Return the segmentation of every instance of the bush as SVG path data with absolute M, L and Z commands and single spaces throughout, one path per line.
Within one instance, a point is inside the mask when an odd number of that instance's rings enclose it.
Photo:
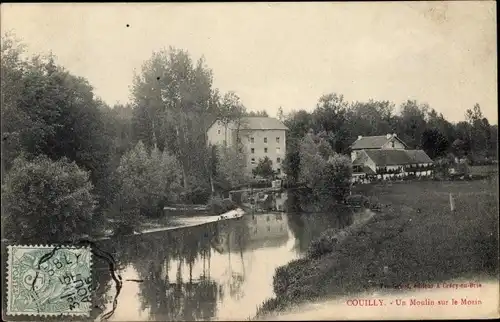
M 307 251 L 307 258 L 318 258 L 326 254 L 331 253 L 334 249 L 334 247 L 337 242 L 337 237 L 338 229 L 330 228 L 325 231 L 321 233 L 320 237 L 312 241 Z
M 208 204 L 212 211 L 214 215 L 219 215 L 221 214 L 237 208 L 237 205 L 229 199 L 223 199 L 218 197 L 214 197 L 210 199 Z
M 30 161 L 21 156 L 15 159 L 12 167 L 5 179 L 5 183 L 2 187 L 2 200 L 4 216 L 2 221 L 5 225 L 5 238 L 26 242 L 32 241 L 38 244 L 69 241 L 84 235 L 92 235 L 93 212 L 95 208 L 95 200 L 91 192 L 93 187 L 90 181 L 88 172 L 82 170 L 73 162 L 69 162 L 66 158 L 54 161 L 45 156 L 39 156 Z

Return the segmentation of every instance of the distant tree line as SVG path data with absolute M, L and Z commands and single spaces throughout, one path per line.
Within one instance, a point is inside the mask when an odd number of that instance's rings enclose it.
M 292 112 L 284 117 L 284 122 L 289 128 L 287 135 L 287 152 L 284 169 L 289 178 L 295 181 L 299 180 L 301 159 L 300 146 L 303 139 L 311 133 L 323 139 L 336 153 L 345 154 L 350 154 L 349 146 L 360 136 L 372 136 L 396 133 L 410 148 L 422 149 L 434 160 L 442 158 L 466 158 L 470 164 L 486 164 L 498 159 L 498 126 L 489 124 L 488 120 L 484 117 L 478 104 L 465 112 L 465 121 L 454 123 L 447 121 L 442 114 L 437 112 L 426 104 L 421 104 L 414 100 L 409 100 L 400 105 L 399 113 L 395 113 L 395 105 L 388 101 L 346 102 L 342 95 L 332 93 L 321 96 L 313 112 L 302 110 Z

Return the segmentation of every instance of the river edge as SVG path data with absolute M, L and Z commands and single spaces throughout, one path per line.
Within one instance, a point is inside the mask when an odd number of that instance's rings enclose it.
M 211 223 L 224 221 L 229 220 L 242 218 L 246 213 L 242 208 L 238 208 L 224 213 L 219 215 L 207 216 L 185 217 L 179 217 L 180 221 L 185 222 L 178 225 L 172 226 L 173 225 L 168 226 L 158 227 L 148 229 L 144 229 L 138 232 L 134 232 L 133 234 L 125 235 L 120 235 L 120 237 L 134 236 L 165 231 L 169 231 L 193 227 L 199 226 Z M 91 240 L 96 241 L 108 240 L 117 236 L 111 233 L 109 233 L 103 236 Z
M 348 236 L 343 237 L 341 243 L 330 231 L 324 241 L 336 240 L 333 250 L 316 258 L 306 257 L 292 261 L 277 269 L 273 281 L 275 297 L 263 302 L 253 320 L 261 320 L 307 303 L 316 303 L 328 298 L 363 293 L 371 289 L 396 288 L 403 283 L 432 283 L 466 277 L 473 281 L 476 276 L 498 276 L 498 205 L 494 194 L 485 194 L 481 192 L 494 188 L 491 184 L 482 182 L 416 182 L 418 183 L 380 186 L 370 186 L 362 193 L 368 196 L 375 196 L 384 206 L 383 210 Z M 450 193 L 456 196 L 456 209 L 450 211 L 449 198 Z

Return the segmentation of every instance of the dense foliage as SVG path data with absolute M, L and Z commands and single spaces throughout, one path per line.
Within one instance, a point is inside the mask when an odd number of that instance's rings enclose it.
M 273 169 L 272 160 L 268 157 L 267 156 L 264 158 L 259 160 L 256 166 L 252 171 L 253 175 L 264 179 L 272 179 L 276 174 L 274 170 Z
M 28 209 L 28 204 L 17 207 L 19 200 L 32 202 L 28 192 L 16 186 L 16 180 L 28 187 L 38 187 L 43 180 L 62 180 L 61 186 L 69 189 L 61 190 L 52 183 L 46 185 L 43 193 L 62 201 L 79 184 L 88 190 L 88 201 L 75 201 L 65 207 L 75 207 L 75 217 L 88 222 L 69 225 L 62 235 L 90 234 L 91 230 L 86 224 L 104 229 L 111 218 L 134 225 L 142 219 L 159 215 L 164 204 L 174 202 L 196 204 L 206 203 L 220 192 L 247 184 L 251 178 L 245 171 L 247 159 L 241 147 L 232 145 L 212 147 L 207 145 L 206 130 L 217 118 L 227 125 L 236 125 L 236 143 L 245 116 L 267 116 L 267 111 L 249 112 L 235 92 L 220 93 L 213 85 L 213 73 L 202 58 L 194 61 L 187 51 L 171 47 L 153 53 L 133 79 L 130 104 L 109 106 L 94 95 L 92 86 L 83 78 L 74 75 L 58 64 L 55 56 L 27 56 L 21 43 L 8 33 L 2 38 L 1 53 L 2 183 L 8 194 L 2 206 L 2 220 L 8 228 L 6 232 L 23 232 L 14 238 L 40 237 L 39 242 L 47 242 L 46 226 L 38 225 L 24 231 L 25 225 L 38 222 L 40 214 Z M 312 193 L 312 200 L 342 200 L 349 192 L 350 163 L 348 156 L 350 144 L 360 135 L 380 135 L 396 132 L 409 146 L 423 148 L 432 158 L 443 159 L 442 167 L 457 157 L 467 157 L 471 164 L 486 164 L 497 158 L 497 125 L 490 125 L 478 105 L 466 111 L 465 120 L 454 125 L 428 106 L 411 100 L 402 104 L 399 113 L 394 113 L 395 105 L 387 101 L 347 102 L 342 95 L 330 93 L 320 97 L 313 112 L 301 110 L 285 115 L 280 106 L 277 117 L 287 125 L 287 153 L 282 165 L 290 184 L 304 183 Z M 47 225 L 58 228 L 61 223 L 61 214 L 69 210 L 50 204 L 57 211 L 42 213 Z M 272 163 L 265 159 L 260 161 L 255 174 L 265 178 L 273 178 Z M 21 174 L 23 168 L 36 170 L 37 175 L 29 176 Z M 55 178 L 43 177 L 42 169 L 53 174 Z
M 54 161 L 45 156 L 38 156 L 32 160 L 27 159 L 22 155 L 15 159 L 2 187 L 2 203 L 4 214 L 3 222 L 5 231 L 5 237 L 25 242 L 40 243 L 41 241 L 52 242 L 70 241 L 94 233 L 92 224 L 101 222 L 94 214 L 95 200 L 91 192 L 93 187 L 89 179 L 89 173 L 79 168 L 75 162 L 70 162 L 65 158 Z

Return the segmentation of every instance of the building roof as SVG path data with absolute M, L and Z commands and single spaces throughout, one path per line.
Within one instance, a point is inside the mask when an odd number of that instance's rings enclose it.
M 373 136 L 361 137 L 356 140 L 351 146 L 351 149 L 379 149 L 393 138 L 397 139 L 401 143 L 406 146 L 407 145 L 396 136 L 392 136 L 394 137 L 387 138 L 387 135 L 382 135 L 380 136 Z
M 241 128 L 245 129 L 256 130 L 288 130 L 288 128 L 279 120 L 275 118 L 269 117 L 243 117 L 241 120 Z M 236 124 L 232 123 L 229 127 L 234 129 L 236 128 Z
M 417 162 L 414 163 L 431 163 L 434 161 L 422 150 L 406 150 L 406 151 L 410 156 L 410 157 Z
M 377 166 L 404 165 L 411 164 L 430 163 L 434 162 L 430 158 L 424 151 L 420 150 L 391 150 L 389 149 L 385 150 L 364 150 L 365 153 L 374 161 Z

